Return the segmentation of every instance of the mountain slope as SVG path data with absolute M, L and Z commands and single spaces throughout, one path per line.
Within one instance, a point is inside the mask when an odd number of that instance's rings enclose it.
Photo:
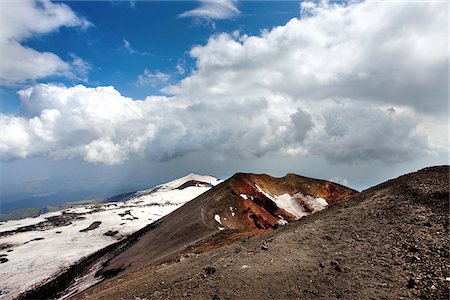
M 85 258 L 61 273 L 52 280 L 36 287 L 22 296 L 30 298 L 46 298 L 73 295 L 102 280 L 132 272 L 149 265 L 156 265 L 163 262 L 179 260 L 193 252 L 200 253 L 232 243 L 249 236 L 266 232 L 324 208 L 331 204 L 345 200 L 357 192 L 337 184 L 326 181 L 308 178 L 290 174 L 282 178 L 274 178 L 267 175 L 237 174 L 166 216 L 117 243 L 99 251 Z M 190 186 L 203 185 L 193 178 L 177 188 L 182 191 Z M 157 191 L 165 189 L 160 187 Z
M 125 199 L 123 196 L 111 197 L 116 201 L 104 203 L 73 206 L 54 212 L 41 215 L 37 217 L 4 222 L 0 222 L 0 295 L 4 299 L 12 298 L 36 285 L 54 277 L 81 259 L 94 253 L 107 246 L 122 240 L 131 234 L 178 208 L 186 202 L 201 194 L 220 182 L 215 177 L 190 174 L 183 177 L 151 189 L 127 194 Z M 118 201 L 120 198 L 127 201 Z
M 150 266 L 127 273 L 93 287 L 76 297 L 82 299 L 146 298 L 153 299 L 169 299 L 186 297 L 196 299 L 265 299 L 272 298 L 333 299 L 337 298 L 352 299 L 409 299 L 413 298 L 448 299 L 448 254 L 449 166 L 429 168 L 397 178 L 353 196 L 349 201 L 338 203 L 325 210 L 278 229 L 203 253 L 190 255 L 178 262 Z
M 184 205 L 184 206 L 158 221 L 158 226 L 146 234 L 134 245 L 108 262 L 99 274 L 109 273 L 115 270 L 129 272 L 150 264 L 170 259 L 185 252 L 187 247 L 200 248 L 196 251 L 201 251 L 231 242 L 244 236 L 259 233 L 264 230 L 277 228 L 281 222 L 292 221 L 313 212 L 316 199 L 325 206 L 315 208 L 319 210 L 330 204 L 342 201 L 353 195 L 355 191 L 333 183 L 289 174 L 282 178 L 274 178 L 267 175 L 245 174 L 239 173 Z M 279 206 L 276 199 L 281 197 L 289 206 L 285 205 L 284 209 Z M 306 204 L 307 200 L 312 203 L 310 207 Z M 296 211 L 300 211 L 304 214 L 299 215 Z

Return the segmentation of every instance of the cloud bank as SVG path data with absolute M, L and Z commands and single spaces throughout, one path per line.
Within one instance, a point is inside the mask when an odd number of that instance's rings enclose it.
M 391 163 L 406 161 L 422 155 L 431 155 L 448 151 L 448 113 L 447 94 L 448 68 L 446 4 L 417 2 L 364 2 L 346 6 L 308 3 L 302 5 L 302 19 L 293 19 L 286 24 L 263 32 L 258 36 L 248 36 L 237 33 L 213 35 L 206 44 L 193 47 L 189 54 L 196 60 L 196 69 L 179 83 L 164 89 L 167 95 L 137 100 L 123 96 L 113 87 L 68 87 L 51 84 L 40 84 L 18 92 L 22 103 L 20 115 L 0 115 L 0 125 L 3 133 L 0 139 L 0 159 L 11 160 L 36 156 L 46 156 L 58 159 L 82 159 L 91 163 L 119 164 L 133 156 L 162 161 L 201 150 L 210 150 L 220 155 L 247 157 L 262 156 L 272 151 L 291 155 L 315 155 L 324 157 L 334 163 L 357 163 L 363 161 L 376 161 Z

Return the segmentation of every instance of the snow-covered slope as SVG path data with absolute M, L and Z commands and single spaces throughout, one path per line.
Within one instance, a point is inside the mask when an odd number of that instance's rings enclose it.
M 293 195 L 286 193 L 279 195 L 272 195 L 261 188 L 257 185 L 255 185 L 258 190 L 277 205 L 278 207 L 283 209 L 289 213 L 295 216 L 296 220 L 308 215 L 324 209 L 328 206 L 328 202 L 324 198 L 320 197 L 315 197 L 308 195 L 304 195 L 300 192 L 296 193 Z M 285 222 L 278 222 L 279 224 L 284 225 L 287 223 Z M 241 194 L 241 197 L 248 197 L 244 194 Z
M 136 192 L 132 198 L 124 202 L 112 202 L 93 205 L 82 205 L 42 215 L 38 217 L 5 222 L 0 224 L 0 299 L 6 299 L 13 298 L 34 285 L 42 282 L 84 257 L 117 241 L 166 215 L 221 182 L 214 177 L 191 174 L 148 190 Z
M 221 182 L 217 178 L 210 176 L 200 175 L 192 173 L 178 179 L 176 179 L 167 183 L 162 184 L 150 189 L 136 192 L 136 195 L 146 195 L 152 193 L 156 191 L 162 192 L 166 191 L 170 191 L 174 192 L 178 190 L 180 195 L 184 193 L 184 189 L 179 189 L 181 187 L 186 183 L 193 182 L 192 186 L 201 187 L 209 186 L 210 187 L 216 185 Z

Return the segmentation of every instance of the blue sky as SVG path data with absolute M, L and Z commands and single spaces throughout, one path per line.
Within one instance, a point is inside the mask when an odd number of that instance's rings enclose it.
M 18 2 L 0 2 L 0 50 L 2 57 L 0 68 L 0 197 L 3 204 L 24 199 L 36 206 L 69 200 L 103 197 L 117 193 L 146 188 L 194 172 L 226 178 L 236 172 L 266 173 L 281 177 L 288 172 L 335 181 L 357 189 L 363 189 L 387 179 L 431 165 L 448 164 L 448 5 L 447 1 L 413 2 L 242 1 L 226 0 L 178 1 L 80 1 L 58 2 L 29 0 Z

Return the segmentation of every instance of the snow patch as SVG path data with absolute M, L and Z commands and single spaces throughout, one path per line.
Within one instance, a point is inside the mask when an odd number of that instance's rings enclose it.
M 308 195 L 303 195 L 302 193 L 298 193 L 293 196 L 293 198 L 298 202 L 302 203 L 304 206 L 308 207 L 309 210 L 311 210 L 311 214 L 322 210 L 328 206 L 328 202 L 323 198 L 319 197 L 315 197 Z
M 246 200 L 248 200 L 248 196 L 245 194 L 240 194 L 240 198 L 241 197 Z
M 215 214 L 214 218 L 216 221 L 217 222 L 221 224 L 222 225 L 221 219 L 219 215 L 217 214 Z
M 151 189 L 140 191 L 143 193 L 149 193 L 153 191 L 154 190 L 161 191 L 165 191 L 174 190 L 185 183 L 189 181 L 199 181 L 208 183 L 214 186 L 222 182 L 222 180 L 220 180 L 214 177 L 210 176 L 199 175 L 194 173 L 191 173 L 185 176 L 163 184 L 157 186 Z
M 234 218 L 235 214 L 233 210 L 235 209 L 233 207 L 229 207 L 229 208 L 231 212 L 231 214 Z
M 298 219 L 307 215 L 309 214 L 295 201 L 293 199 L 289 194 L 286 193 L 281 195 L 274 197 L 274 202 L 275 202 L 277 206 L 283 209 L 292 214 Z
M 314 213 L 321 210 L 328 206 L 327 201 L 323 198 L 319 197 L 315 197 L 308 195 L 304 195 L 301 193 L 297 193 L 292 196 L 286 193 L 285 194 L 272 196 L 257 185 L 256 186 L 257 189 L 268 198 L 274 202 L 279 207 L 285 210 L 293 215 L 298 219 L 299 219 L 310 214 L 309 212 Z
M 278 215 L 279 220 L 278 218 L 277 222 L 278 224 L 284 226 L 288 224 L 288 222 L 282 217 L 284 216 Z
M 282 226 L 284 226 L 288 224 L 288 222 L 287 221 L 283 219 L 279 219 L 278 221 L 277 219 L 277 223 Z

